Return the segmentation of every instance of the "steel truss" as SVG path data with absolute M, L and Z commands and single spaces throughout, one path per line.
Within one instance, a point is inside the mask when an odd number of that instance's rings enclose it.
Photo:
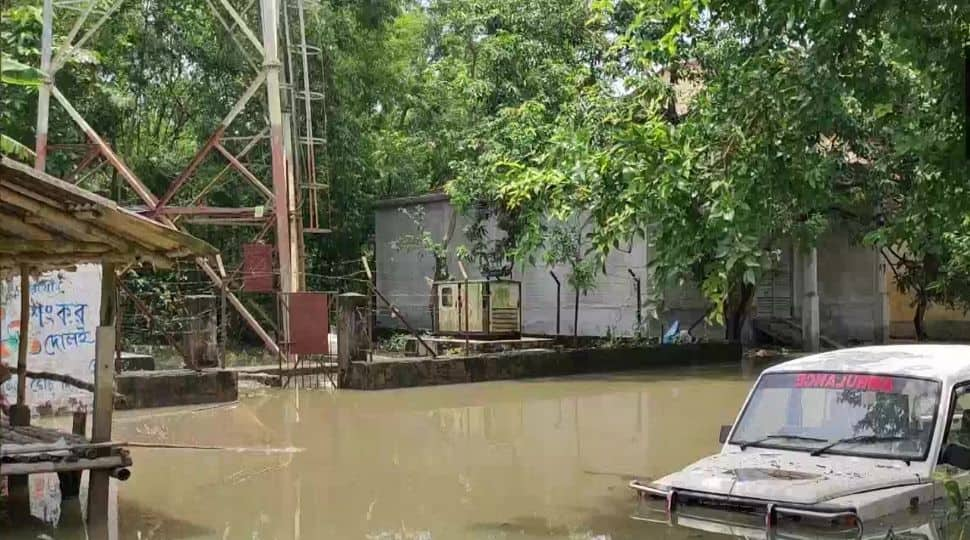
M 254 72 L 249 84 L 201 147 L 161 196 L 156 196 L 82 116 L 56 86 L 55 77 L 71 57 L 93 37 L 127 0 L 43 0 L 43 24 L 40 69 L 44 75 L 38 98 L 35 169 L 45 171 L 48 152 L 58 150 L 83 154 L 65 180 L 79 183 L 105 165 L 111 165 L 144 205 L 145 214 L 170 227 L 185 231 L 185 223 L 256 225 L 262 229 L 257 237 L 262 238 L 271 227 L 275 230 L 280 298 L 305 288 L 303 232 L 330 232 L 321 219 L 320 194 L 327 196 L 327 184 L 318 182 L 316 164 L 318 146 L 325 149 L 326 137 L 317 137 L 314 132 L 312 102 L 325 98 L 324 94 L 311 91 L 311 57 L 320 56 L 321 50 L 306 43 L 306 0 L 244 0 L 245 6 L 240 10 L 229 0 L 206 0 L 207 7 Z M 280 310 L 278 340 L 268 333 L 232 290 L 220 257 L 214 269 L 210 261 L 199 258 L 196 263 L 272 354 L 288 361 L 289 326 L 286 310 Z M 233 171 L 264 199 L 266 208 L 213 208 L 202 205 L 204 197 Z M 266 95 L 267 125 L 256 135 L 226 137 L 227 129 L 263 87 Z M 48 142 L 49 113 L 52 96 L 84 134 L 88 143 L 53 145 Z M 172 206 L 177 195 L 193 178 L 196 171 L 213 151 L 227 161 L 222 171 L 210 178 L 188 206 Z M 269 185 L 244 164 L 244 159 L 257 145 L 268 142 L 271 160 Z M 53 30 L 55 11 L 78 13 L 64 43 L 53 52 Z M 242 150 L 235 154 L 222 145 L 225 141 L 244 141 Z M 260 36 L 251 28 L 248 19 L 258 19 Z M 286 54 L 281 61 L 279 46 L 282 36 Z M 329 224 L 329 202 L 324 202 L 326 218 Z M 249 15 L 258 2 L 259 15 Z M 278 29 L 282 21 L 284 36 Z

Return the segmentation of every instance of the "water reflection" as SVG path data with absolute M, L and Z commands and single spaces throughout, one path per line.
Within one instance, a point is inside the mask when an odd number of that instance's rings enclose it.
M 477 539 L 562 538 L 591 539 L 705 538 L 696 531 L 636 521 L 637 500 L 625 486 L 630 477 L 657 477 L 717 450 L 718 426 L 731 422 L 755 375 L 733 368 L 611 375 L 376 392 L 262 391 L 246 396 L 238 405 L 197 410 L 137 411 L 116 415 L 115 437 L 134 441 L 233 446 L 306 448 L 299 454 L 266 454 L 134 448 L 132 478 L 120 486 L 117 513 L 118 538 L 146 539 L 277 539 L 362 538 L 381 540 L 473 538 Z M 47 534 L 54 538 L 68 538 L 75 529 L 61 518 Z M 36 538 L 36 531 L 16 531 L 14 538 Z

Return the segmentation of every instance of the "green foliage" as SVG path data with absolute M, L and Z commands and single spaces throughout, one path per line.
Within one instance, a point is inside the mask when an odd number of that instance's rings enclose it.
M 403 352 L 409 339 L 410 335 L 405 333 L 395 333 L 382 340 L 381 341 L 378 348 L 383 351 L 398 352 Z
M 423 207 L 418 206 L 412 209 L 402 208 L 401 212 L 413 223 L 416 233 L 406 233 L 401 235 L 398 240 L 392 241 L 392 248 L 410 252 L 429 253 L 434 259 L 435 263 L 434 280 L 443 280 L 452 279 L 447 262 L 449 253 L 449 245 L 455 225 L 454 216 L 449 226 L 449 230 L 445 232 L 444 238 L 439 241 L 425 228 L 425 216 Z
M 592 75 L 571 80 L 554 110 L 538 99 L 506 110 L 489 125 L 491 147 L 497 148 L 482 184 L 454 182 L 451 189 L 458 199 L 494 201 L 520 216 L 518 255 L 526 256 L 549 244 L 545 221 L 586 213 L 592 216 L 590 241 L 602 255 L 635 236 L 648 238 L 653 248 L 652 274 L 660 287 L 692 280 L 718 309 L 711 312 L 715 319 L 744 316 L 756 282 L 775 265 L 779 248 L 793 238 L 798 246 L 811 246 L 828 227 L 867 232 L 869 244 L 905 250 L 920 262 L 928 254 L 941 259 L 936 268 L 950 268 L 955 249 L 946 247 L 947 231 L 961 239 L 962 217 L 970 213 L 965 162 L 957 160 L 961 143 L 959 68 L 970 27 L 970 9 L 963 5 L 926 2 L 836 3 L 773 2 L 768 4 L 657 1 L 593 3 L 587 29 L 603 32 Z M 966 290 L 941 272 L 928 276 L 926 265 L 911 265 L 905 270 L 940 302 Z
M 900 286 L 924 306 L 935 303 L 964 307 L 969 296 L 970 210 L 960 94 L 964 49 L 970 42 L 970 4 L 924 0 L 731 2 L 727 0 L 542 0 L 520 3 L 497 0 L 367 1 L 324 0 L 307 14 L 309 41 L 322 49 L 313 122 L 326 140 L 317 155 L 318 182 L 330 184 L 333 236 L 307 236 L 308 274 L 340 276 L 371 242 L 374 201 L 444 189 L 471 220 L 460 255 L 488 275 L 508 275 L 519 260 L 569 265 L 569 283 L 578 291 L 590 290 L 607 254 L 637 237 L 650 242 L 654 291 L 692 282 L 711 301 L 711 316 L 735 328 L 747 312 L 756 283 L 775 268 L 782 246 L 808 247 L 828 229 L 846 230 L 887 254 Z M 57 85 L 157 195 L 163 193 L 256 73 L 201 0 L 149 1 L 125 4 L 57 76 Z M 27 158 L 36 116 L 36 67 L 39 63 L 40 11 L 35 1 L 4 2 L 0 26 L 4 86 L 0 98 L 1 150 Z M 225 166 L 217 158 L 205 161 L 175 203 L 199 199 L 210 206 L 252 206 L 263 202 L 257 193 L 223 180 L 203 194 L 201 188 Z M 421 221 L 417 234 L 402 239 L 401 246 L 433 254 L 438 276 L 446 276 L 451 235 L 435 238 Z M 220 247 L 230 262 L 252 231 L 198 226 L 191 231 Z M 108 173 L 97 173 L 84 186 L 130 204 L 139 201 Z M 263 123 L 265 104 L 256 98 L 238 118 L 230 135 L 248 134 Z M 51 117 L 51 141 L 78 142 L 81 134 L 62 113 Z M 256 176 L 267 176 L 271 156 L 260 147 L 245 158 Z M 72 161 L 55 153 L 47 166 L 55 174 L 67 173 Z M 318 278 L 310 288 L 346 289 L 351 282 Z M 69 18 L 58 18 L 54 43 L 65 38 Z
M 35 68 L 28 66 L 9 57 L 4 54 L 0 54 L 0 82 L 5 84 L 35 87 L 41 85 L 43 76 L 42 72 Z
M 544 255 L 545 262 L 550 266 L 563 265 L 568 265 L 570 269 L 566 282 L 576 291 L 585 294 L 595 287 L 596 279 L 600 266 L 598 258 L 587 256 L 587 250 L 584 245 L 584 226 L 568 223 L 556 223 L 549 228 Z

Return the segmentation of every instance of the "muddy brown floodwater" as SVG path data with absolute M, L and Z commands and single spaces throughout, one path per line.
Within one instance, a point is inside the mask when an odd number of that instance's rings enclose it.
M 134 448 L 132 479 L 116 486 L 118 539 L 508 539 L 531 538 L 605 539 L 703 538 L 703 534 L 632 520 L 637 501 L 626 485 L 632 477 L 654 478 L 717 450 L 718 426 L 731 423 L 755 376 L 735 368 L 698 368 L 373 392 L 309 390 L 254 390 L 236 404 L 204 409 L 186 408 L 118 413 L 113 426 L 116 440 L 242 447 L 304 448 L 302 453 L 274 454 Z M 62 514 L 56 527 L 17 528 L 13 538 L 79 538 L 75 520 Z

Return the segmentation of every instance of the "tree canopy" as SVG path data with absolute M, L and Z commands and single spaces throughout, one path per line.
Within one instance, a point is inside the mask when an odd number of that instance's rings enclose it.
M 750 303 L 754 285 L 774 267 L 782 245 L 812 246 L 823 232 L 837 227 L 885 254 L 900 288 L 914 293 L 918 304 L 966 305 L 970 212 L 962 86 L 970 34 L 970 5 L 959 1 L 889 0 L 739 2 L 724 0 L 539 0 L 524 3 L 501 0 L 386 0 L 363 2 L 324 0 L 309 13 L 308 36 L 321 50 L 322 75 L 311 83 L 326 99 L 313 111 L 326 139 L 319 180 L 331 186 L 333 236 L 307 238 L 308 272 L 322 276 L 342 273 L 341 263 L 369 249 L 374 200 L 444 190 L 472 220 L 468 253 L 487 275 L 508 273 L 514 265 L 544 258 L 576 262 L 577 289 L 610 251 L 638 236 L 651 242 L 652 277 L 658 285 L 695 282 L 710 301 L 712 316 L 735 327 Z M 150 1 L 126 4 L 59 76 L 59 86 L 157 194 L 163 192 L 248 82 L 253 70 L 200 0 Z M 40 15 L 34 1 L 6 1 L 0 26 L 5 85 L 0 110 L 6 153 L 17 142 L 31 148 L 36 105 L 29 67 L 39 64 Z M 205 195 L 213 206 L 256 205 L 254 194 L 218 186 Z M 248 232 L 202 227 L 194 231 L 230 252 Z M 85 186 L 131 203 L 135 201 L 106 173 Z M 52 116 L 51 140 L 76 141 L 77 133 L 64 115 Z M 249 165 L 261 175 L 270 158 L 254 150 Z M 54 157 L 48 166 L 56 173 L 68 172 L 70 161 Z M 248 108 L 242 124 L 255 126 L 263 110 Z M 504 233 L 490 238 L 483 224 L 492 220 Z M 205 164 L 198 175 L 210 177 L 218 172 L 217 164 Z M 199 196 L 198 185 L 184 196 Z

